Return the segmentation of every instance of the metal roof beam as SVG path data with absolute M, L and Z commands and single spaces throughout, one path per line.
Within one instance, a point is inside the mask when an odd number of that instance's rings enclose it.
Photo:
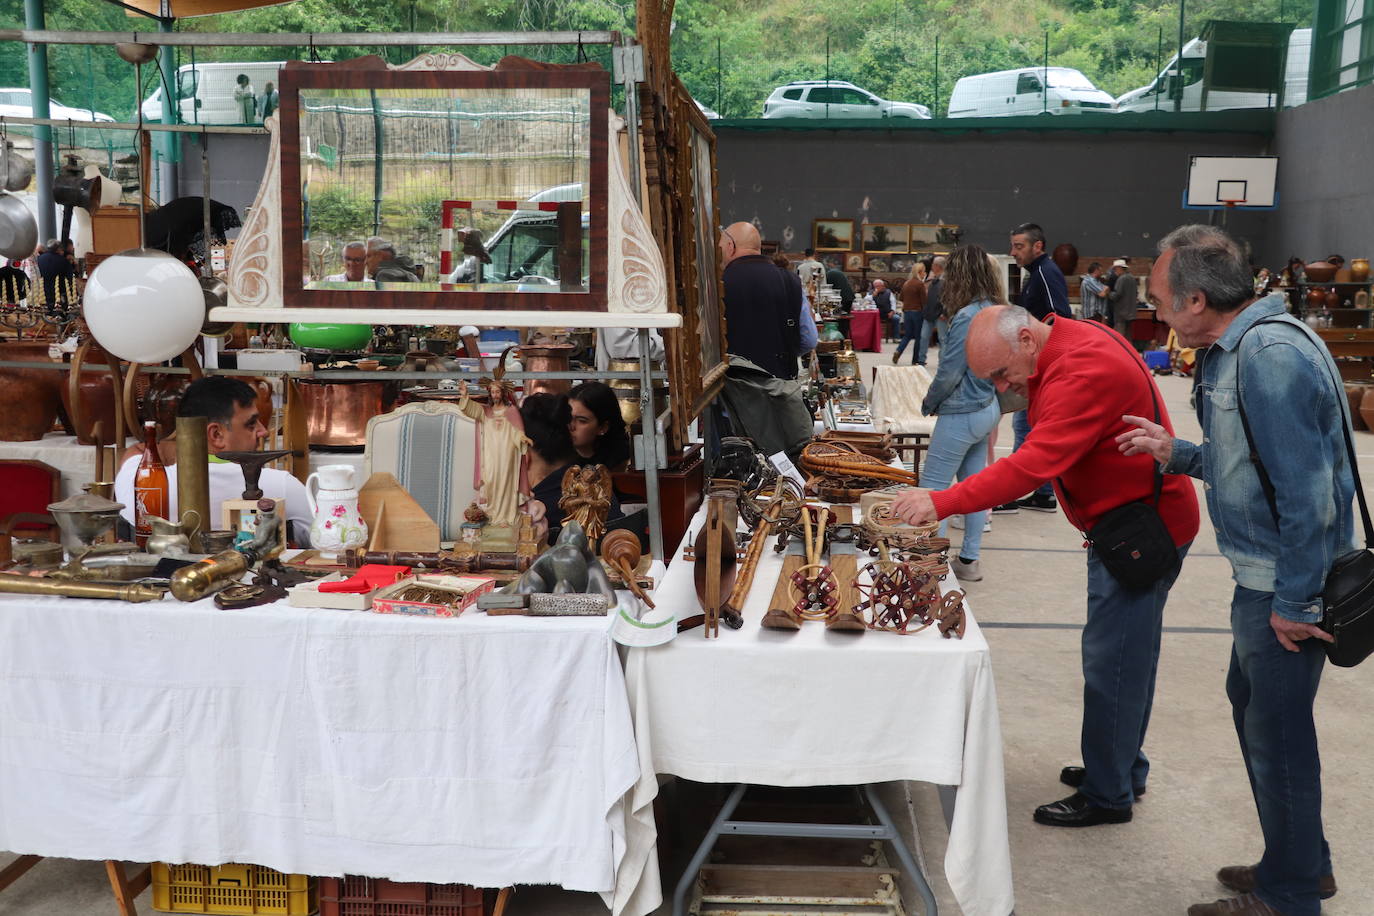
M 77 31 L 0 29 L 0 41 L 19 41 L 36 44 L 109 45 L 126 42 L 187 47 L 296 47 L 313 45 L 317 47 L 435 46 L 616 45 L 621 44 L 621 34 L 616 31 L 461 32 L 311 33 L 244 33 L 128 31 Z

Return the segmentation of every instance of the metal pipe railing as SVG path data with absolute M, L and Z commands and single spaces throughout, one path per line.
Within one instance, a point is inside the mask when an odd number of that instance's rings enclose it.
M 359 47 L 413 45 L 429 47 L 441 46 L 616 45 L 621 44 L 621 34 L 617 31 L 453 32 L 394 32 L 362 33 L 352 32 L 310 33 L 232 33 L 200 32 L 160 33 L 156 31 L 85 31 L 0 29 L 0 41 L 20 41 L 32 44 L 76 44 L 111 45 L 125 42 L 186 47 L 296 47 L 312 45 L 318 47 Z

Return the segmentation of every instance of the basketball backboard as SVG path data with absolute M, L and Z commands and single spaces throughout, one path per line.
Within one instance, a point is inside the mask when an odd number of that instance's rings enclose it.
M 1190 209 L 1274 209 L 1277 204 L 1277 190 L 1276 185 L 1278 157 L 1264 156 L 1216 157 L 1212 156 L 1191 156 L 1183 207 Z

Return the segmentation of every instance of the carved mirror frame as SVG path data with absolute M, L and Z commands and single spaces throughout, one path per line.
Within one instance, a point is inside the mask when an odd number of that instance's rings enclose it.
M 508 71 L 352 69 L 344 65 L 293 65 L 281 70 L 279 92 L 281 190 L 282 298 L 286 308 L 431 309 L 459 309 L 603 312 L 607 310 L 608 184 L 607 176 L 609 76 L 603 71 L 512 70 Z M 303 259 L 299 101 L 301 89 L 519 89 L 523 88 L 587 89 L 590 93 L 589 233 L 590 273 L 586 292 L 503 292 L 448 290 L 400 291 L 385 290 L 305 289 L 303 283 Z

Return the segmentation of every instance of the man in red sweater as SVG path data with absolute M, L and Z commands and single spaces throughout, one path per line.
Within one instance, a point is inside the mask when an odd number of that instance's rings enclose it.
M 1107 511 L 1133 501 L 1153 501 L 1156 463 L 1148 455 L 1122 456 L 1114 439 L 1129 428 L 1122 416 L 1156 416 L 1166 429 L 1173 429 L 1152 377 L 1135 351 L 1115 332 L 1093 322 L 1037 320 L 1018 306 L 996 306 L 982 310 L 972 321 L 966 347 L 970 372 L 991 380 L 999 391 L 1011 389 L 1028 397 L 1032 432 L 1017 452 L 942 492 L 911 489 L 894 500 L 894 508 L 905 521 L 918 524 L 998 506 L 1053 479 L 1068 521 L 1081 531 L 1089 531 Z M 1142 747 L 1150 715 L 1159 653 L 1163 610 L 1179 566 L 1148 587 L 1139 591 L 1120 584 L 1089 548 L 1087 617 L 1082 638 L 1082 660 L 1085 685 L 1081 745 L 1084 767 L 1064 767 L 1060 781 L 1079 790 L 1067 798 L 1035 809 L 1035 820 L 1045 825 L 1075 827 L 1130 821 L 1133 801 L 1145 792 L 1149 764 Z M 1165 475 L 1158 510 L 1178 549 L 1180 564 L 1199 528 L 1199 509 L 1192 483 L 1182 476 Z

